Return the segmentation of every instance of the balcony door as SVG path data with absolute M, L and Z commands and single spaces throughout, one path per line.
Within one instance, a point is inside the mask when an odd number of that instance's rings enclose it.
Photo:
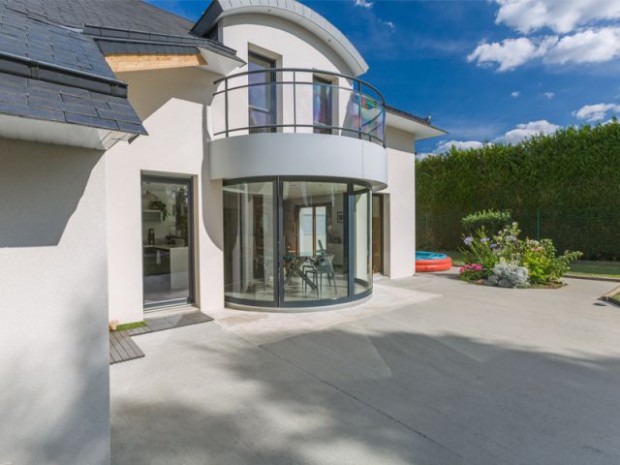
M 192 226 L 193 222 L 192 189 L 191 179 L 184 180 L 154 177 L 142 177 L 142 237 L 144 310 L 164 307 L 188 304 L 193 302 L 193 243 Z
M 277 109 L 275 60 L 250 52 L 248 58 L 248 68 L 250 72 L 248 76 L 249 120 L 250 133 L 276 132 L 277 116 Z

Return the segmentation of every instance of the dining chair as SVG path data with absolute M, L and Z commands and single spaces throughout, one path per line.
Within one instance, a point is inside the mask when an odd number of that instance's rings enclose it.
M 337 295 L 337 286 L 333 264 L 335 254 L 324 253 L 324 254 L 318 256 L 317 261 L 313 268 L 306 271 L 306 275 L 312 275 L 312 279 L 319 290 L 319 295 L 322 294 L 323 280 L 323 276 L 327 277 L 328 284 L 333 286 L 335 294 Z

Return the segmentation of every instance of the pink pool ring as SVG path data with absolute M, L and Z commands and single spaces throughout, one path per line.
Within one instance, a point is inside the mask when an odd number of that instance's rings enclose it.
M 416 254 L 416 272 L 433 272 L 449 270 L 452 266 L 452 259 L 445 254 L 439 253 L 418 251 Z

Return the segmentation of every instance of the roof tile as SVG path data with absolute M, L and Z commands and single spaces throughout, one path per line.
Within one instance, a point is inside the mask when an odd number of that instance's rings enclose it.
M 89 126 L 114 130 L 118 130 L 119 128 L 118 124 L 113 120 L 106 119 L 95 117 L 74 113 L 65 113 L 65 117 L 67 122 Z

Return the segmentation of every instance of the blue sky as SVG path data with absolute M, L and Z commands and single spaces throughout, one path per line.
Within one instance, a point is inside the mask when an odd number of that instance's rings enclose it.
M 560 127 L 608 121 L 614 114 L 620 114 L 620 0 L 423 0 L 375 0 L 303 0 L 302 2 L 325 17 L 346 34 L 367 60 L 371 68 L 364 78 L 379 88 L 389 104 L 421 116 L 432 115 L 433 123 L 449 131 L 449 136 L 417 143 L 417 151 L 423 153 L 440 152 L 453 143 L 461 147 L 475 147 L 486 141 L 513 142 L 540 132 L 549 133 Z M 193 20 L 197 19 L 208 4 L 209 0 L 149 0 L 153 4 Z

